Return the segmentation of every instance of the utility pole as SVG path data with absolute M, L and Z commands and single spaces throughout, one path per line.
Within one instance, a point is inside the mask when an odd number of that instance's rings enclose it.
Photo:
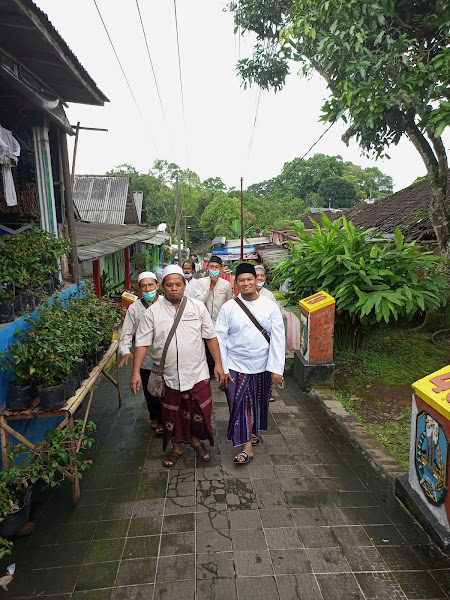
M 243 261 L 244 253 L 244 222 L 243 201 L 243 178 L 242 176 L 240 180 L 241 182 L 241 204 L 240 208 L 241 212 L 241 253 L 240 257 L 241 261 Z
M 73 154 L 72 162 L 72 166 L 71 179 L 72 189 L 73 189 L 75 173 L 75 169 L 77 150 L 78 147 L 79 133 L 80 130 L 108 132 L 108 129 L 96 128 L 84 127 L 80 126 L 80 122 L 77 122 L 76 126 L 72 125 L 71 127 L 75 130 L 75 138 Z
M 188 248 L 187 241 L 187 228 L 186 219 L 192 217 L 192 215 L 187 215 L 182 217 L 184 220 L 185 221 L 184 226 L 184 230 L 185 234 L 184 239 L 184 243 L 186 251 L 186 259 L 187 257 L 187 246 Z
M 177 175 L 176 180 L 176 224 L 175 226 L 178 244 L 178 263 L 181 267 L 181 234 L 180 230 L 181 230 L 180 224 L 181 216 L 181 211 L 179 193 L 179 181 Z

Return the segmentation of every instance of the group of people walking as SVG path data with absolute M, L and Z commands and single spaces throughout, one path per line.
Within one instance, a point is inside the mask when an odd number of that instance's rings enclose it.
M 221 277 L 222 263 L 220 257 L 213 255 L 208 264 L 208 277 L 193 279 L 195 268 L 188 260 L 183 266 L 171 265 L 162 270 L 162 296 L 158 295 L 159 282 L 152 272 L 140 273 L 138 283 L 142 298 L 129 307 L 122 327 L 120 343 L 121 367 L 133 361 L 130 389 L 136 394 L 142 386 L 147 403 L 152 428 L 163 437 L 164 466 L 172 468 L 182 455 L 183 444 L 190 444 L 203 462 L 211 459 L 210 446 L 215 445 L 211 423 L 212 403 L 210 379 L 214 377 L 226 394 L 230 413 L 227 438 L 236 447 L 242 447 L 233 460 L 238 465 L 248 464 L 253 458 L 253 449 L 259 442 L 259 432 L 267 431 L 269 402 L 272 385 L 282 384 L 285 358 L 285 333 L 281 313 L 271 292 L 263 287 L 265 276 L 264 266 L 242 263 L 237 267 L 235 281 L 239 293 L 233 300 L 231 284 Z M 163 394 L 158 386 L 158 376 L 163 376 Z M 136 347 L 132 354 L 133 339 Z

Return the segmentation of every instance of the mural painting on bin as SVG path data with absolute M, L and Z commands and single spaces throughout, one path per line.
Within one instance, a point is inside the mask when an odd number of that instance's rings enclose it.
M 438 371 L 427 376 L 413 384 L 410 455 L 409 482 L 410 486 L 418 493 L 425 502 L 429 510 L 446 530 L 450 532 L 450 497 L 448 493 L 449 475 L 449 447 L 448 442 L 450 438 L 450 365 Z

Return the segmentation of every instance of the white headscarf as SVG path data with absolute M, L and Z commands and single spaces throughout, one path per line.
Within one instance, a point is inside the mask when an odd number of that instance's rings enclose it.
M 157 281 L 157 277 L 156 276 L 153 272 L 145 271 L 146 272 L 141 272 L 138 276 L 138 282 L 145 278 L 152 278 L 156 281 Z
M 167 275 L 174 274 L 178 274 L 182 276 L 184 281 L 184 276 L 183 271 L 181 267 L 177 265 L 170 265 L 166 267 L 165 267 L 162 272 L 162 277 L 163 281 L 164 279 Z

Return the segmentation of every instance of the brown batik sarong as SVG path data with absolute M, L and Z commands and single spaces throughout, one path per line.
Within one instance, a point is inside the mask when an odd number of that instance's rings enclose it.
M 199 382 L 190 390 L 182 392 L 170 388 L 166 386 L 162 400 L 162 417 L 164 430 L 163 435 L 163 450 L 166 450 L 170 439 L 175 443 L 190 443 L 190 437 L 196 437 L 202 440 L 208 440 L 211 446 L 215 445 L 211 425 L 212 403 L 210 380 L 204 380 Z

